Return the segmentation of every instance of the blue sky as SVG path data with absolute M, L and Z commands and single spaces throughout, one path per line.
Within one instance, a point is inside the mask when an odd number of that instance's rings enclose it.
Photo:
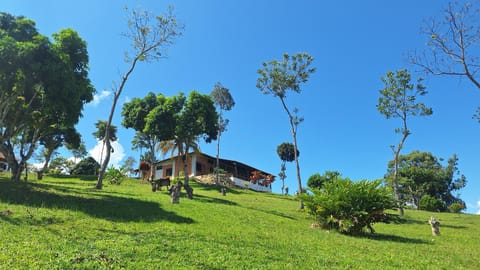
M 281 163 L 276 153 L 276 146 L 291 139 L 287 117 L 277 99 L 264 95 L 256 88 L 257 72 L 262 62 L 280 58 L 285 53 L 307 52 L 315 57 L 314 66 L 318 69 L 307 84 L 302 86 L 302 94 L 288 94 L 287 103 L 292 107 L 297 106 L 305 120 L 299 127 L 298 136 L 302 179 L 304 183 L 312 173 L 339 170 L 343 176 L 356 180 L 383 178 L 387 163 L 393 156 L 390 145 L 397 144 L 400 138 L 393 130 L 401 124 L 398 119 L 386 120 L 376 109 L 377 100 L 383 85 L 380 79 L 387 71 L 409 68 L 415 77 L 420 76 L 405 58 L 409 51 L 425 49 L 426 37 L 419 32 L 423 21 L 432 16 L 440 15 L 448 1 L 428 0 L 383 1 L 379 0 L 353 1 L 258 1 L 254 0 L 234 1 L 209 0 L 203 1 L 122 1 L 2 0 L 0 10 L 17 15 L 23 15 L 35 21 L 40 32 L 49 36 L 63 28 L 73 28 L 87 41 L 90 58 L 90 77 L 98 92 L 98 99 L 85 107 L 84 115 L 78 126 L 89 151 L 97 144 L 92 134 L 95 121 L 107 118 L 112 99 L 109 93 L 127 67 L 123 61 L 124 51 L 129 49 L 129 42 L 120 35 L 126 31 L 126 14 L 123 7 L 141 7 L 155 13 L 163 13 L 169 5 L 173 5 L 178 19 L 185 24 L 184 35 L 169 49 L 168 58 L 156 63 L 141 63 L 128 82 L 121 98 L 122 103 L 134 97 L 144 97 L 149 90 L 169 96 L 194 89 L 204 93 L 210 93 L 215 83 L 220 82 L 230 89 L 237 105 L 225 116 L 231 120 L 228 130 L 222 137 L 221 154 L 224 158 L 238 160 L 275 174 L 279 172 Z M 426 76 L 424 83 L 430 93 L 421 100 L 433 108 L 434 114 L 429 117 L 410 119 L 411 136 L 407 139 L 403 154 L 418 149 L 447 159 L 455 152 L 459 158 L 459 169 L 468 179 L 467 187 L 461 190 L 461 198 L 467 202 L 467 213 L 480 213 L 479 152 L 480 124 L 471 118 L 480 103 L 480 91 L 464 78 Z M 119 145 L 114 146 L 119 157 L 140 156 L 130 149 L 134 132 L 121 127 L 120 105 L 112 122 L 119 127 Z M 287 167 L 287 185 L 292 192 L 297 189 L 293 163 Z M 215 155 L 215 144 L 201 144 L 201 150 L 208 154 Z M 280 191 L 280 180 L 272 185 L 276 193 Z

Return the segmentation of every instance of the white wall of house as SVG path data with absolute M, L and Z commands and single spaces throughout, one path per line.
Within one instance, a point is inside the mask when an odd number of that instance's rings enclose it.
M 254 184 L 248 181 L 243 180 L 238 178 L 232 177 L 230 177 L 230 179 L 235 185 L 243 188 L 247 188 L 252 190 L 264 192 L 272 192 L 272 189 L 269 187 L 264 186 L 256 184 Z

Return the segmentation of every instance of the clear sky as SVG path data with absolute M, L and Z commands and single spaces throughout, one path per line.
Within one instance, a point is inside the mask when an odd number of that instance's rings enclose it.
M 168 57 L 157 63 L 141 63 L 129 80 L 121 98 L 122 103 L 134 97 L 143 97 L 150 91 L 170 96 L 182 91 L 186 93 L 193 89 L 209 94 L 217 81 L 230 89 L 237 104 L 226 116 L 230 121 L 227 132 L 222 135 L 221 154 L 223 158 L 237 160 L 274 174 L 279 173 L 281 162 L 276 153 L 276 146 L 283 142 L 291 141 L 288 119 L 278 100 L 262 94 L 256 87 L 257 72 L 262 62 L 281 58 L 284 53 L 306 52 L 315 57 L 314 65 L 318 70 L 302 88 L 302 94 L 289 94 L 286 101 L 290 107 L 298 107 L 305 120 L 299 127 L 298 136 L 302 179 L 304 183 L 312 173 L 338 170 L 344 176 L 355 180 L 383 178 L 388 163 L 393 157 L 390 145 L 397 144 L 400 138 L 393 130 L 401 125 L 398 119 L 386 120 L 376 109 L 379 92 L 383 85 L 380 79 L 387 71 L 409 68 L 415 77 L 422 76 L 406 60 L 408 51 L 425 49 L 426 37 L 419 32 L 423 21 L 431 16 L 440 16 L 448 1 L 426 0 L 385 1 L 381 0 L 349 1 L 284 0 L 268 1 L 249 0 L 237 1 L 212 0 L 166 1 L 89 0 L 77 1 L 52 0 L 1 0 L 0 10 L 16 15 L 23 15 L 35 21 L 40 32 L 48 36 L 64 28 L 73 28 L 87 41 L 90 58 L 90 77 L 97 90 L 97 100 L 85 107 L 84 116 L 78 125 L 89 150 L 94 149 L 96 142 L 92 134 L 96 120 L 106 120 L 112 101 L 111 90 L 126 68 L 123 58 L 124 53 L 129 47 L 129 42 L 120 35 L 127 28 L 124 7 L 141 7 L 157 14 L 163 13 L 169 5 L 173 5 L 178 18 L 185 26 L 184 34 L 169 50 Z M 461 198 L 467 202 L 467 213 L 480 213 L 479 152 L 480 124 L 471 118 L 480 103 L 480 91 L 465 79 L 427 76 L 423 82 L 429 92 L 421 101 L 432 107 L 435 114 L 429 117 L 410 119 L 411 136 L 407 139 L 403 154 L 414 150 L 431 151 L 434 155 L 447 159 L 455 153 L 459 156 L 459 171 L 467 177 L 468 185 L 460 191 Z M 119 127 L 119 145 L 114 145 L 117 160 L 129 156 L 138 158 L 139 153 L 131 150 L 131 141 L 135 132 L 121 127 L 121 103 L 117 109 L 113 123 Z M 289 163 L 286 181 L 291 191 L 297 190 L 294 165 Z M 215 144 L 201 144 L 201 151 L 215 156 Z M 280 180 L 272 184 L 275 192 L 280 192 Z

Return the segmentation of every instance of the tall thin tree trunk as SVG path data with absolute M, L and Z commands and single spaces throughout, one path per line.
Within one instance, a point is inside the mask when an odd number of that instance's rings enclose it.
M 392 183 L 394 194 L 395 200 L 399 203 L 398 208 L 399 215 L 402 216 L 404 215 L 404 210 L 400 200 L 400 194 L 398 180 L 398 161 L 400 152 L 402 149 L 405 141 L 409 134 L 410 134 L 405 123 L 404 128 L 404 130 L 402 138 L 396 149 L 394 151 L 395 156 L 394 161 L 394 173 L 392 181 Z
M 303 188 L 302 186 L 300 173 L 300 169 L 297 152 L 297 143 L 296 132 L 293 125 L 292 126 L 292 134 L 294 142 L 294 155 L 296 167 L 297 181 L 299 188 L 299 194 L 303 193 Z M 300 200 L 300 209 L 304 209 L 304 206 L 303 201 Z
M 296 167 L 297 180 L 298 186 L 298 194 L 304 193 L 303 192 L 302 184 L 301 182 L 300 169 L 297 152 L 297 144 L 296 129 L 296 125 L 294 121 L 294 117 L 291 113 L 286 104 L 283 98 L 280 98 L 281 101 L 284 108 L 287 113 L 289 118 L 289 122 L 291 127 L 291 131 L 293 139 L 294 145 L 294 155 Z M 300 209 L 304 209 L 304 206 L 303 201 L 300 200 Z
M 221 132 L 220 127 L 219 127 L 217 139 L 217 145 L 216 162 L 216 185 L 218 185 L 220 184 L 219 175 L 219 162 L 220 144 L 220 140 Z
M 116 105 L 126 83 L 130 74 L 132 73 L 135 67 L 137 62 L 142 55 L 134 58 L 130 67 L 128 71 L 123 75 L 121 83 L 118 91 L 114 91 L 114 95 L 113 102 L 108 119 L 106 126 L 105 136 L 107 151 L 104 162 L 101 165 L 101 166 L 96 187 L 98 189 L 102 189 L 103 183 L 102 182 L 107 167 L 109 162 L 111 153 L 110 134 L 110 128 L 115 110 L 116 109 Z
M 111 147 L 110 140 L 108 139 L 105 140 L 106 149 L 106 153 L 105 158 L 102 163 L 98 176 L 96 188 L 98 189 L 102 189 L 103 185 L 103 181 L 104 175 L 110 159 Z M 110 136 L 110 132 L 109 131 L 106 131 L 105 135 L 108 136 L 106 135 Z M 108 126 L 107 130 L 109 129 L 109 127 Z

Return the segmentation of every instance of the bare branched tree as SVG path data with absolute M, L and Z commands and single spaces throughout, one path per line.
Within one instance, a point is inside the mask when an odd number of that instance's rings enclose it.
M 176 17 L 173 13 L 173 9 L 171 6 L 167 13 L 159 16 L 155 16 L 147 11 L 131 10 L 128 21 L 128 32 L 124 33 L 125 37 L 132 42 L 130 51 L 125 53 L 125 61 L 129 63 L 129 67 L 122 77 L 119 86 L 113 89 L 113 102 L 107 123 L 105 138 L 109 138 L 109 126 L 111 125 L 117 102 L 122 92 L 129 77 L 134 70 L 138 62 L 144 61 L 149 62 L 157 61 L 164 57 L 167 50 L 174 42 L 176 38 L 182 35 L 184 27 L 182 24 L 178 23 Z M 111 145 L 109 140 L 105 140 L 106 150 L 106 155 L 101 167 L 98 177 L 98 181 L 96 186 L 97 190 L 102 188 L 102 180 L 110 159 Z
M 431 18 L 426 20 L 421 30 L 422 33 L 428 37 L 427 45 L 427 49 L 421 52 L 413 52 L 409 54 L 410 62 L 420 67 L 428 74 L 436 75 L 459 76 L 466 77 L 476 87 L 480 90 L 480 53 L 479 49 L 480 41 L 480 2 L 475 0 L 475 3 L 469 2 L 460 3 L 456 2 L 450 3 L 443 13 L 444 16 L 437 18 Z M 480 107 L 474 117 L 480 121 Z

